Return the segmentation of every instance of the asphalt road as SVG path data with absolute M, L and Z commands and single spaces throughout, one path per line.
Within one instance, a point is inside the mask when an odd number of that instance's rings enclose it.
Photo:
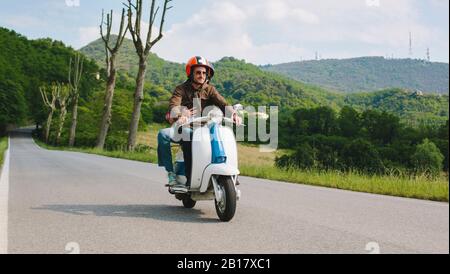
M 449 203 L 442 203 L 400 198 L 308 186 L 244 177 L 240 177 L 242 194 L 234 220 L 224 224 L 217 219 L 213 201 L 198 202 L 194 209 L 186 209 L 165 189 L 166 178 L 164 170 L 151 164 L 72 152 L 48 151 L 37 146 L 26 131 L 11 134 L 7 227 L 7 253 L 65 253 L 69 250 L 82 253 L 368 253 L 372 251 L 383 253 L 449 253 Z

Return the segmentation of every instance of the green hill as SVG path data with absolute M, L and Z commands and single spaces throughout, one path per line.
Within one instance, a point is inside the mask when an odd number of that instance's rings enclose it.
M 216 71 L 216 75 L 212 83 L 219 89 L 224 96 L 228 97 L 232 101 L 255 105 L 262 104 L 278 105 L 291 107 L 304 106 L 304 107 L 324 105 L 333 105 L 336 107 L 343 104 L 342 96 L 336 93 L 332 93 L 320 88 L 304 84 L 273 73 L 265 72 L 260 69 L 256 66 L 230 57 L 225 57 L 214 64 Z M 150 89 L 156 85 L 166 91 L 164 92 L 159 91 L 158 95 L 170 95 L 176 85 L 186 80 L 184 64 L 175 63 L 166 61 L 154 54 L 150 54 L 148 62 L 147 80 Z M 125 39 L 122 47 L 119 53 L 117 62 L 119 70 L 122 74 L 122 79 L 130 77 L 129 81 L 133 81 L 138 69 L 138 63 L 135 51 L 134 46 L 131 40 Z M 95 60 L 101 67 L 105 67 L 103 41 L 99 39 L 80 49 L 81 52 Z M 128 75 L 123 76 L 124 73 Z
M 426 93 L 436 93 L 449 94 L 449 63 L 428 62 L 424 60 L 402 59 L 386 59 L 382 57 L 362 57 L 360 58 L 344 59 L 340 60 L 336 59 L 329 59 L 325 60 L 296 62 L 274 65 L 261 66 L 263 70 L 274 72 L 284 75 L 296 80 L 343 92 L 351 92 L 370 91 L 391 88 L 402 88 L 422 91 Z
M 213 83 L 224 96 L 231 102 L 239 102 L 245 105 L 278 105 L 281 109 L 306 108 L 321 106 L 329 106 L 337 110 L 346 105 L 350 105 L 358 109 L 376 108 L 394 113 L 400 116 L 405 120 L 413 119 L 412 123 L 422 122 L 443 121 L 448 118 L 448 96 L 420 95 L 401 89 L 387 89 L 373 93 L 351 94 L 347 95 L 297 81 L 281 75 L 263 70 L 258 66 L 230 57 L 225 57 L 215 63 L 216 73 Z M 186 79 L 183 64 L 165 61 L 153 53 L 149 59 L 147 78 L 146 93 L 151 95 L 152 100 L 159 101 L 168 99 L 174 87 Z M 129 82 L 130 87 L 134 85 L 134 77 L 137 71 L 137 57 L 131 40 L 125 40 L 118 58 L 118 66 L 121 70 L 121 79 Z M 100 66 L 104 67 L 104 51 L 103 42 L 99 39 L 82 48 L 81 52 L 95 60 Z
M 148 60 L 149 66 L 147 66 L 147 80 L 152 78 L 152 83 L 156 85 L 161 85 L 170 91 L 173 87 L 173 83 L 183 81 L 185 78 L 183 65 L 163 60 L 155 54 L 151 53 Z M 125 39 L 120 50 L 120 52 L 116 61 L 119 72 L 125 72 L 134 77 L 138 71 L 138 61 L 133 42 L 129 39 Z M 82 48 L 79 51 L 96 61 L 96 62 L 100 67 L 105 68 L 105 52 L 103 40 L 99 39 Z M 118 36 L 112 35 L 111 38 L 111 42 L 115 42 Z

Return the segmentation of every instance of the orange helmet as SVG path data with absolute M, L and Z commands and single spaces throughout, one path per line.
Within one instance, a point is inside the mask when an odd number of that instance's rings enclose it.
M 207 59 L 200 56 L 195 56 L 191 58 L 187 61 L 186 68 L 186 74 L 188 78 L 192 79 L 193 69 L 194 67 L 199 66 L 205 67 L 207 70 L 207 78 L 210 79 L 214 76 L 214 68 L 213 66 Z

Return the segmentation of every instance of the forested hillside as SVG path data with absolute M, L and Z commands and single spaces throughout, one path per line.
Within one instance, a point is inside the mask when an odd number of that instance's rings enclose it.
M 50 39 L 29 40 L 13 31 L 2 28 L 0 28 L 0 132 L 5 130 L 7 125 L 22 125 L 28 123 L 41 123 L 46 117 L 46 111 L 43 104 L 39 90 L 39 87 L 56 81 L 65 82 L 69 81 L 67 77 L 70 58 L 75 53 L 74 49 L 65 46 L 62 42 L 54 41 Z M 94 78 L 99 69 L 95 62 L 87 60 L 85 64 L 84 76 L 80 89 L 82 99 L 86 99 L 91 91 L 100 83 Z
M 278 105 L 282 109 L 309 108 L 321 106 L 328 106 L 337 110 L 348 104 L 360 110 L 367 109 L 377 109 L 390 112 L 401 117 L 403 121 L 413 124 L 428 123 L 441 123 L 448 118 L 448 96 L 422 95 L 403 89 L 387 89 L 373 93 L 351 94 L 345 94 L 334 92 L 315 86 L 296 81 L 274 73 L 263 71 L 258 66 L 230 57 L 225 57 L 214 63 L 217 72 L 213 82 L 220 92 L 232 102 L 239 102 L 244 105 L 248 104 L 255 105 Z M 175 86 L 185 80 L 184 65 L 166 61 L 153 54 L 149 57 L 147 77 L 147 94 L 151 95 L 150 101 L 159 102 L 167 100 Z M 135 80 L 129 75 L 135 75 L 137 70 L 137 60 L 131 40 L 125 40 L 118 58 L 118 63 L 122 80 L 132 86 Z M 104 48 L 101 40 L 97 40 L 82 48 L 81 52 L 94 59 L 100 66 L 104 66 Z
M 448 95 L 449 91 L 449 63 L 428 62 L 424 60 L 410 59 L 386 59 L 382 57 L 360 57 L 362 58 L 340 59 L 333 59 L 305 61 L 263 66 L 263 70 L 279 73 L 296 80 L 343 92 L 352 92 L 371 91 L 390 88 L 401 88 L 415 90 L 419 90 L 426 93 L 439 93 Z

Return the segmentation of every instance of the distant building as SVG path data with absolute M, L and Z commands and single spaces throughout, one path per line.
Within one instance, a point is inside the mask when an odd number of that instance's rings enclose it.
M 422 92 L 423 91 L 417 90 L 412 93 L 412 94 L 416 96 L 422 96 L 425 94 Z

